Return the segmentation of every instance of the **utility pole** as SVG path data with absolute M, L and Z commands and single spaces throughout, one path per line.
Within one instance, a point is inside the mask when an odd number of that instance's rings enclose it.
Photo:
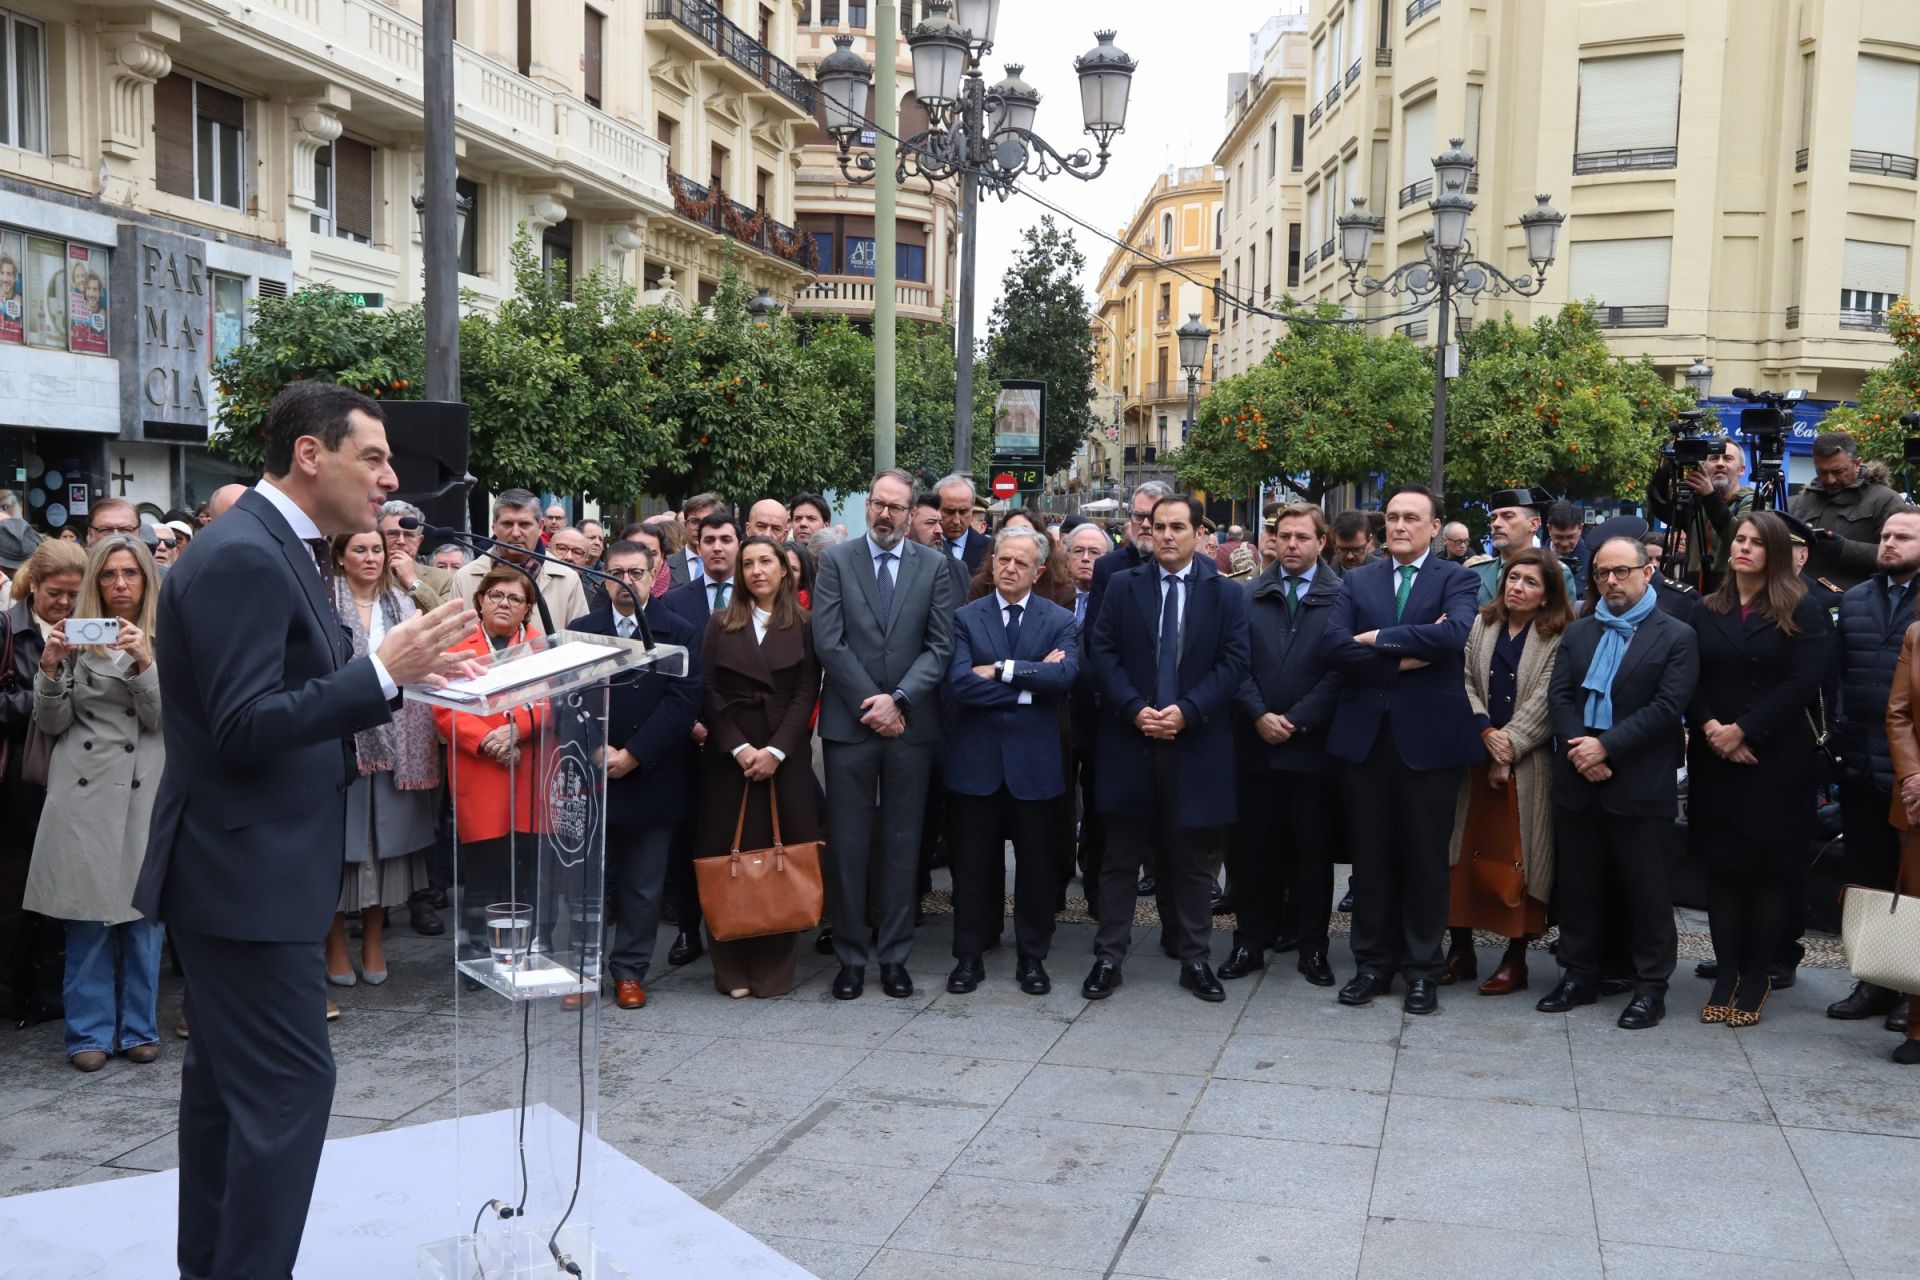
M 421 226 L 424 263 L 425 361 L 426 398 L 437 402 L 461 401 L 459 357 L 454 86 L 453 0 L 425 0 L 423 17 L 424 139 L 424 200 Z
M 896 283 L 897 107 L 897 0 L 877 0 L 874 31 L 876 153 L 875 212 L 875 304 L 872 335 L 875 351 L 874 467 L 876 472 L 895 467 L 896 399 Z
M 953 448 L 955 473 L 972 479 L 972 429 L 974 394 L 974 343 L 977 228 L 979 207 L 978 182 L 973 170 L 969 168 L 961 174 L 961 201 L 962 243 L 956 319 L 956 403 Z

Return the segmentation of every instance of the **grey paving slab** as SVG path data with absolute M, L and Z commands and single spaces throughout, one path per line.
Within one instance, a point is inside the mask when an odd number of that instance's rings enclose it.
M 1270 973 L 1249 1000 L 1236 1027 L 1239 1031 L 1309 1039 L 1351 1040 L 1397 1044 L 1405 1021 L 1397 995 L 1357 1009 L 1337 1004 L 1334 988 L 1314 987 L 1295 976 Z M 1350 976 L 1350 967 L 1342 976 Z
M 785 1151 L 798 1158 L 941 1172 L 974 1140 L 991 1115 L 989 1109 L 857 1100 L 834 1100 L 821 1104 L 808 1127 L 785 1143 Z
M 1585 1154 L 1580 1115 L 1569 1109 L 1490 1101 L 1402 1095 L 1396 1092 L 1388 1109 L 1383 1147 L 1413 1157 L 1427 1152 L 1450 1151 L 1497 1165 L 1521 1159 L 1531 1166 L 1559 1170 L 1583 1167 Z
M 1039 1061 L 1066 1030 L 1068 1024 L 1054 1019 L 988 1012 L 980 1013 L 950 1009 L 930 1009 L 918 1015 L 886 1042 L 886 1047 L 895 1051 L 987 1057 L 1030 1063 Z
M 1367 1223 L 1364 1248 L 1358 1271 L 1359 1280 L 1427 1280 L 1436 1275 L 1552 1276 L 1557 1280 L 1599 1279 L 1604 1273 L 1599 1245 L 1590 1235 L 1585 1238 L 1511 1230 L 1488 1226 L 1375 1217 Z M 1507 1211 L 1532 1208 L 1530 1194 L 1524 1205 L 1506 1204 Z
M 1303 1040 L 1292 1036 L 1240 1033 L 1230 1037 L 1213 1072 L 1215 1078 L 1250 1080 L 1385 1092 L 1393 1081 L 1396 1047 L 1389 1043 Z
M 0 1197 L 68 1184 L 83 1178 L 98 1166 L 86 1160 L 34 1159 L 0 1161 Z
M 949 1174 L 940 1179 L 887 1241 L 888 1247 L 919 1253 L 954 1256 L 997 1263 L 1020 1264 L 1096 1272 L 1105 1270 L 1134 1218 L 1141 1198 L 1137 1193 Z
M 1838 1070 L 1826 1076 L 1760 1074 L 1757 1083 L 1777 1120 L 1784 1126 L 1841 1130 L 1904 1137 L 1920 1137 L 1920 1094 L 1911 1075 L 1896 1074 L 1902 1069 L 1890 1067 L 1879 1071 Z
M 1372 1148 L 1209 1133 L 1182 1134 L 1158 1180 L 1157 1189 L 1172 1196 L 1306 1209 L 1364 1218 L 1371 1198 L 1377 1154 Z
M 783 1094 L 809 1098 L 818 1097 L 845 1076 L 865 1055 L 865 1049 L 750 1039 L 720 1038 L 702 1048 L 659 1077 L 661 1083 L 690 1085 L 702 1088 L 734 1088 L 758 1093 Z
M 1571 1107 L 1576 1104 L 1575 1079 L 1564 1027 L 1544 1020 L 1488 1028 L 1461 1018 L 1440 1027 L 1432 1017 L 1411 1020 L 1402 1037 L 1402 1050 L 1393 1081 L 1394 1091 L 1414 1094 Z
M 1082 1018 L 1071 1024 L 1042 1060 L 1046 1064 L 1110 1068 L 1115 1067 L 1154 1072 L 1207 1075 L 1230 1036 L 1229 1028 L 1170 1028 Z
M 950 1168 L 955 1174 L 1068 1187 L 1083 1187 L 1145 1193 L 1153 1184 L 1177 1137 L 1165 1130 L 1001 1114 L 987 1123 Z
M 758 1238 L 785 1257 L 803 1267 L 818 1280 L 857 1280 L 876 1253 L 874 1246 L 843 1243 L 761 1233 Z
M 1365 1218 L 1303 1209 L 1268 1208 L 1253 1214 L 1240 1204 L 1157 1194 L 1151 1197 L 1116 1266 L 1117 1271 L 1165 1280 L 1279 1280 L 1292 1277 L 1311 1280 L 1353 1275 L 1359 1263 Z
M 46 1161 L 103 1165 L 172 1131 L 178 1124 L 177 1107 L 162 1106 L 147 1098 L 98 1090 L 69 1091 L 33 1110 L 30 1125 L 17 1117 L 0 1127 L 0 1163 Z
M 177 1129 L 113 1159 L 110 1163 L 116 1167 L 146 1172 L 160 1171 L 177 1168 L 179 1164 Z M 385 1122 L 352 1116 L 334 1115 L 329 1118 L 326 1136 L 330 1139 L 356 1136 L 379 1131 Z
M 598 1137 L 696 1197 L 707 1193 L 763 1147 L 774 1141 L 813 1109 L 810 1101 L 787 1095 L 660 1084 L 600 1114 Z
M 1043 1065 L 1034 1067 L 1004 1105 L 1006 1113 L 1053 1118 L 1177 1130 L 1183 1126 L 1204 1082 L 1194 1076 L 1109 1069 Z
M 1215 1005 L 1198 999 L 1178 985 L 1178 969 L 1175 963 L 1161 956 L 1155 947 L 1151 961 L 1137 951 L 1124 967 L 1124 985 L 1106 1000 L 1092 1002 L 1080 1018 L 1103 1021 L 1122 1020 L 1138 1026 L 1189 1027 L 1207 1031 L 1232 1027 L 1254 991 L 1246 981 L 1224 983 L 1225 1001 Z M 1075 987 L 1085 971 L 1074 977 Z
M 1352 1090 L 1216 1079 L 1209 1082 L 1188 1127 L 1192 1131 L 1370 1147 L 1379 1145 L 1387 1101 L 1386 1095 Z
M 832 1086 L 829 1096 L 964 1106 L 996 1106 L 1005 1101 L 1033 1069 L 1032 1063 L 1003 1059 L 902 1052 L 882 1049 L 869 1054 Z
M 1811 1273 L 1805 1262 L 1730 1253 L 1604 1241 L 1600 1248 L 1608 1280 L 1671 1280 L 1675 1277 L 1686 1277 L 1690 1280 L 1806 1280 Z M 1734 1243 L 1720 1236 L 1714 1243 Z M 1839 1274 L 1837 1269 L 1823 1274 Z
M 1913 1223 L 1914 1187 L 1920 1186 L 1920 1141 L 1872 1134 L 1789 1128 L 1784 1133 L 1796 1160 L 1845 1257 L 1855 1269 L 1871 1267 L 1920 1273 L 1920 1232 Z
M 780 1156 L 762 1166 L 721 1200 L 708 1205 L 750 1232 L 790 1235 L 843 1244 L 881 1246 L 934 1185 L 936 1175 L 920 1171 L 832 1163 Z
M 762 1002 L 754 1017 L 742 1028 L 752 1038 L 790 1043 L 835 1046 L 870 1050 L 881 1046 L 910 1021 L 918 1010 L 887 1001 L 834 1002 L 824 988 L 818 996 L 809 997 L 797 992 L 789 999 Z
M 995 1260 L 974 1259 L 889 1248 L 877 1252 L 865 1270 L 860 1273 L 859 1280 L 928 1280 L 931 1276 L 944 1280 L 1097 1280 L 1105 1274 L 1100 1270 L 1065 1269 Z

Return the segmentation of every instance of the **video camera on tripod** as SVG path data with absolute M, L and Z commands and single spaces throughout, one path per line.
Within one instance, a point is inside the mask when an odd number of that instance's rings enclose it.
M 1721 456 L 1728 441 L 1720 428 L 1717 416 L 1706 410 L 1694 409 L 1679 412 L 1669 427 L 1669 438 L 1660 451 L 1662 457 L 1684 472 L 1695 470 L 1710 458 Z
M 1741 410 L 1740 433 L 1749 444 L 1755 495 L 1754 508 L 1762 510 L 1786 510 L 1785 453 L 1792 420 L 1791 405 L 1805 399 L 1807 394 L 1802 388 L 1781 392 L 1735 387 L 1734 398 L 1755 406 Z

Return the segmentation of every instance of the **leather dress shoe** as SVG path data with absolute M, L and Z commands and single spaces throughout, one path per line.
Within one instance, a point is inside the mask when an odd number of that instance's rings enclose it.
M 854 965 L 842 965 L 832 985 L 832 995 L 838 1000 L 851 1000 L 859 998 L 862 993 L 864 985 L 864 966 Z
M 1442 973 L 1431 981 L 1438 985 L 1452 985 L 1463 980 L 1471 980 L 1477 977 L 1477 953 L 1471 945 L 1453 950 L 1448 953 Z
M 124 1056 L 131 1062 L 144 1065 L 154 1063 L 160 1057 L 160 1046 L 156 1041 L 130 1047 L 124 1051 Z
M 1633 989 L 1633 984 L 1630 979 L 1615 977 L 1602 977 L 1597 986 L 1597 994 L 1601 997 L 1610 997 L 1626 993 Z
M 1903 1034 L 1908 1030 L 1908 1004 L 1905 1000 L 1896 1004 L 1888 1014 L 1883 1024 L 1886 1030 Z
M 1857 981 L 1847 996 L 1829 1005 L 1826 1010 L 1826 1017 L 1843 1020 L 1861 1020 L 1882 1016 L 1892 1010 L 1902 997 L 1898 993 L 1865 981 Z
M 1270 949 L 1276 954 L 1282 954 L 1297 950 L 1300 946 L 1298 935 L 1283 929 L 1272 941 Z
M 1336 977 L 1327 960 L 1327 954 L 1324 949 L 1302 950 L 1296 965 L 1298 972 L 1311 984 L 1323 987 L 1329 987 L 1335 984 Z
M 1342 987 L 1337 997 L 1339 1003 L 1353 1007 L 1369 1006 L 1375 998 L 1391 993 L 1393 978 L 1362 971 Z
M 1628 1030 L 1641 1030 L 1656 1027 L 1665 1016 L 1665 1001 L 1657 995 L 1641 994 L 1635 996 L 1628 1004 L 1617 1021 L 1618 1027 Z
M 1409 981 L 1403 1000 L 1403 1012 L 1414 1015 L 1428 1015 L 1439 1011 L 1436 982 L 1432 979 L 1416 978 Z
M 101 1070 L 109 1057 L 105 1052 L 94 1050 L 79 1051 L 69 1057 L 69 1061 L 74 1068 L 84 1073 L 92 1073 Z
M 1260 953 L 1242 946 L 1234 946 L 1217 971 L 1218 978 L 1225 980 L 1234 980 L 1265 968 L 1265 963 Z
M 1696 964 L 1694 972 L 1696 976 L 1703 979 L 1712 980 L 1718 978 L 1719 968 L 1717 960 L 1706 960 Z
M 1023 992 L 1030 995 L 1047 995 L 1051 989 L 1050 978 L 1041 960 L 1037 958 L 1024 956 L 1019 958 L 1016 976 L 1018 984 Z
M 638 1009 L 645 1006 L 647 999 L 647 995 L 643 985 L 638 979 L 616 979 L 616 1005 L 622 1009 Z
M 1547 1013 L 1564 1013 L 1577 1006 L 1594 1004 L 1598 998 L 1595 991 L 1569 977 L 1564 977 L 1553 989 L 1536 1003 L 1536 1010 Z
M 1105 999 L 1124 982 L 1120 967 L 1105 961 L 1096 961 L 1083 982 L 1081 990 L 1084 998 L 1091 1000 Z
M 668 962 L 671 966 L 678 967 L 691 963 L 705 953 L 705 948 L 697 933 L 690 934 L 684 929 L 678 932 L 667 956 Z
M 1494 996 L 1510 994 L 1519 990 L 1525 990 L 1529 984 L 1529 976 L 1525 959 L 1512 962 L 1504 960 L 1487 980 L 1479 985 L 1478 990 L 1481 995 Z
M 983 963 L 977 955 L 959 958 L 947 980 L 946 989 L 951 994 L 964 994 L 974 991 L 985 977 Z
M 895 998 L 907 998 L 913 995 L 913 984 L 905 966 L 900 964 L 883 964 L 880 968 L 882 989 L 885 995 Z
M 1896 1047 L 1891 1056 L 1891 1061 L 1899 1065 L 1913 1065 L 1920 1064 L 1920 1040 L 1907 1039 L 1902 1041 L 1900 1045 Z
M 1338 912 L 1351 913 L 1354 909 L 1354 892 L 1350 881 L 1346 891 L 1336 908 Z
M 1157 883 L 1154 876 L 1143 876 L 1138 879 L 1136 887 L 1136 897 L 1151 897 L 1157 894 Z
M 813 948 L 816 954 L 827 956 L 834 955 L 833 932 L 831 925 L 823 925 L 813 943 Z
M 1178 985 L 1191 991 L 1194 996 L 1206 1002 L 1224 1002 L 1225 992 L 1209 964 L 1203 961 L 1182 964 Z
M 445 925 L 435 908 L 423 898 L 411 898 L 408 903 L 409 921 L 413 931 L 424 936 L 441 936 L 445 931 Z

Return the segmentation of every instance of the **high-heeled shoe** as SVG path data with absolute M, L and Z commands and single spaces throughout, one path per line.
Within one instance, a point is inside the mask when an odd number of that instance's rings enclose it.
M 1700 1022 L 1710 1024 L 1723 1024 L 1728 1022 L 1734 1010 L 1733 1002 L 1737 995 L 1739 983 L 1737 977 L 1731 984 L 1725 996 L 1717 998 L 1715 994 L 1710 994 L 1708 1003 L 1703 1008 L 1700 1015 Z M 1720 983 L 1717 979 L 1714 992 L 1718 992 Z
M 1761 1011 L 1771 994 L 1772 986 L 1770 979 L 1762 979 L 1762 994 L 1757 1005 L 1750 1010 L 1740 1007 L 1737 1001 L 1726 1019 L 1728 1026 L 1735 1028 L 1746 1028 L 1758 1025 L 1761 1021 Z
M 1469 945 L 1451 950 L 1447 956 L 1443 972 L 1435 979 L 1436 985 L 1453 985 L 1463 980 L 1471 980 L 1477 977 L 1477 953 L 1473 946 Z

